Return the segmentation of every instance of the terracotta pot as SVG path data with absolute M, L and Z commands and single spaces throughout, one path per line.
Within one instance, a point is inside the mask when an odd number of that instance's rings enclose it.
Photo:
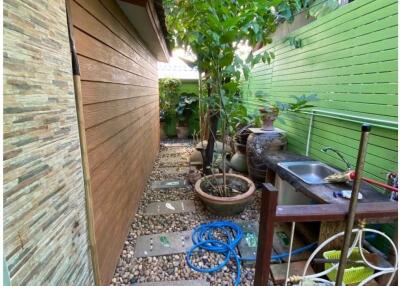
M 165 122 L 160 122 L 160 140 L 168 138 L 167 137 L 167 136 L 164 129 L 165 127 Z
M 263 126 L 261 128 L 262 130 L 267 131 L 273 131 L 274 129 L 273 123 L 274 123 L 279 114 L 279 109 L 275 108 L 271 108 L 270 110 L 265 110 L 264 108 L 259 110 L 261 114 L 261 118 L 263 122 Z
M 204 192 L 202 189 L 207 180 L 215 179 L 222 184 L 223 174 L 217 174 L 213 175 L 206 176 L 197 181 L 195 185 L 195 190 L 200 199 L 209 211 L 220 216 L 228 216 L 232 215 L 237 214 L 243 211 L 248 204 L 253 200 L 255 191 L 255 186 L 253 182 L 247 178 L 243 176 L 235 174 L 226 174 L 227 184 L 235 184 L 241 187 L 244 191 L 240 194 L 230 197 L 223 197 L 215 196 L 211 194 Z
M 189 132 L 189 128 L 186 126 L 177 126 L 176 129 L 177 136 L 179 139 L 183 139 L 188 138 Z

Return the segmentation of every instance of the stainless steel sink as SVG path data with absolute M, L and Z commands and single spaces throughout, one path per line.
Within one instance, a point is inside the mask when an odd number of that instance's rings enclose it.
M 332 174 L 341 172 L 325 164 L 318 161 L 297 161 L 295 162 L 282 162 L 277 164 L 289 172 L 303 181 L 308 184 L 323 184 L 328 183 L 323 179 Z

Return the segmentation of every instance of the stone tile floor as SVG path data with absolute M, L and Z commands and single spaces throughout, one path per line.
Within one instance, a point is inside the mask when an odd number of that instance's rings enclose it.
M 125 242 L 111 285 L 131 285 L 135 283 L 166 281 L 193 280 L 207 280 L 211 286 L 233 285 L 233 281 L 236 270 L 233 262 L 220 271 L 212 274 L 194 272 L 188 267 L 185 260 L 185 253 L 141 258 L 134 258 L 136 241 L 139 236 L 167 232 L 188 231 L 202 223 L 220 219 L 231 219 L 257 220 L 260 200 L 259 193 L 251 205 L 240 215 L 232 217 L 218 217 L 206 211 L 190 186 L 186 189 L 155 190 L 150 187 L 154 181 L 170 179 L 183 179 L 188 171 L 187 161 L 191 151 L 191 141 L 170 141 L 165 145 L 161 144 L 160 153 L 148 182 L 147 187 L 143 194 L 135 217 Z M 156 202 L 174 201 L 176 200 L 194 200 L 196 208 L 195 212 L 180 213 L 163 215 L 149 216 L 143 215 L 148 204 Z M 213 254 L 202 253 L 194 259 L 201 265 L 214 265 L 223 258 Z M 253 285 L 254 267 L 243 267 L 241 285 Z M 174 166 L 169 168 L 169 161 Z

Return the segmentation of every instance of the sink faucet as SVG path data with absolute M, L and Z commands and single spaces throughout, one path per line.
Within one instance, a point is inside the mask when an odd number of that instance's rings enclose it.
M 353 167 L 351 163 L 349 163 L 349 161 L 345 159 L 343 155 L 337 150 L 331 147 L 325 147 L 321 149 L 321 151 L 327 153 L 329 151 L 331 151 L 338 155 L 342 161 L 346 164 L 347 168 L 347 170 L 353 170 Z

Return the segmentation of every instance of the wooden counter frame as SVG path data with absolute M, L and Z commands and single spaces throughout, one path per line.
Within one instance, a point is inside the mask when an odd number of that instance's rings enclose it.
M 345 221 L 348 210 L 348 204 L 328 204 L 306 205 L 285 205 L 277 206 L 278 190 L 270 183 L 263 184 L 260 213 L 260 219 L 257 254 L 254 286 L 263 286 L 268 285 L 268 281 L 270 273 L 270 262 L 272 251 L 272 245 L 274 229 L 274 224 L 281 222 L 306 222 L 329 221 Z M 356 219 L 398 218 L 398 210 L 397 203 L 393 202 L 378 202 L 376 203 L 360 203 L 357 208 Z M 273 182 L 274 176 L 271 171 L 267 176 L 267 181 Z

